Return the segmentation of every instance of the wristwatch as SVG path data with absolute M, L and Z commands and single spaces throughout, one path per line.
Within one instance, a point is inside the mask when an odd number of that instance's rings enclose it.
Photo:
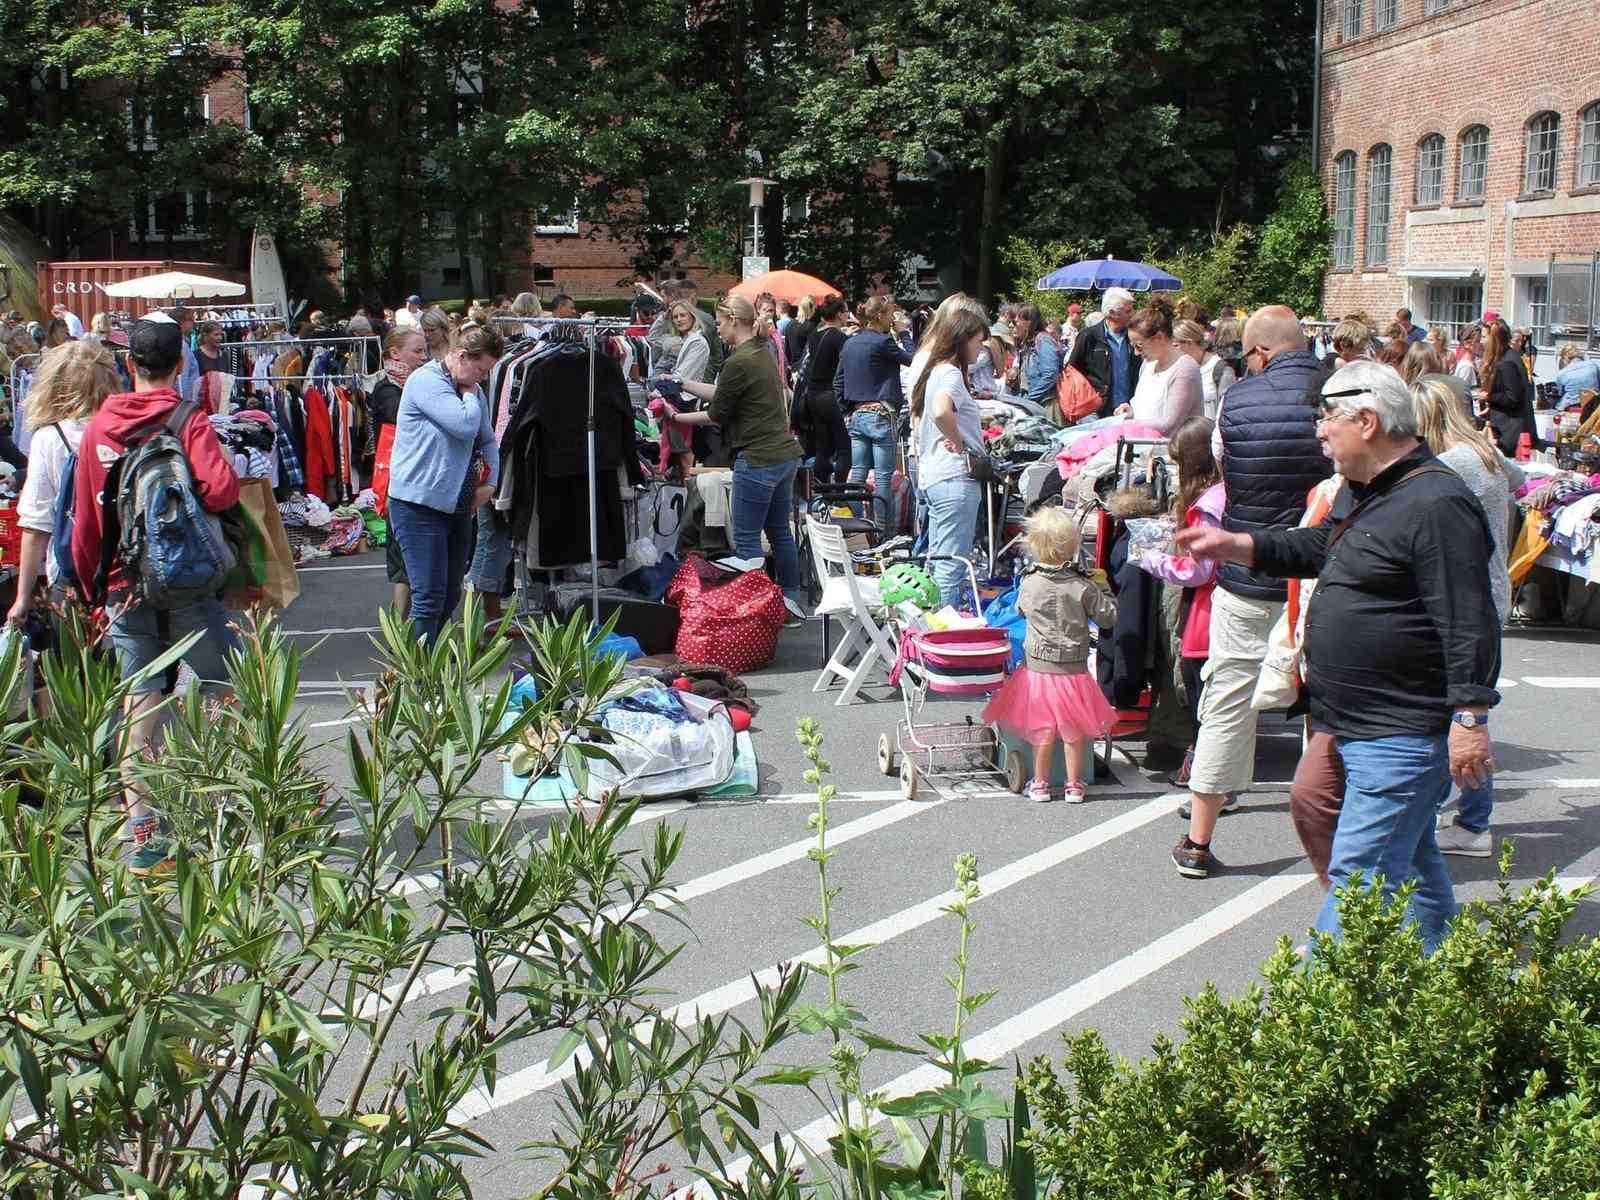
M 1469 729 L 1488 726 L 1488 715 L 1481 716 L 1470 712 L 1454 712 L 1451 718 L 1453 722 Z

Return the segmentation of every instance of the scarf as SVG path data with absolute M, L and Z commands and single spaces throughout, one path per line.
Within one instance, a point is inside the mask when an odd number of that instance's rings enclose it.
M 413 368 L 392 360 L 384 360 L 384 371 L 390 380 L 403 389 Z

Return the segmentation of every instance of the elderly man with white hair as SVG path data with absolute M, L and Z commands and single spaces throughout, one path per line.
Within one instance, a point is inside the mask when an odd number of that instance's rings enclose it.
M 1104 293 L 1101 306 L 1103 320 L 1091 327 L 1085 328 L 1074 340 L 1068 362 L 1085 376 L 1101 397 L 1102 403 L 1098 416 L 1109 417 L 1121 405 L 1130 401 L 1138 379 L 1136 355 L 1126 329 L 1134 308 L 1134 296 L 1124 288 L 1111 288 Z
M 1493 541 L 1483 509 L 1459 476 L 1439 462 L 1419 437 L 1411 396 L 1394 372 L 1377 363 L 1355 362 L 1331 375 L 1321 392 L 1318 435 L 1344 480 L 1327 520 L 1317 527 L 1244 533 L 1198 528 L 1177 534 L 1179 544 L 1198 558 L 1225 559 L 1280 577 L 1317 577 L 1318 584 L 1307 613 L 1305 651 L 1312 729 L 1331 734 L 1347 780 L 1328 869 L 1332 886 L 1315 928 L 1338 934 L 1337 890 L 1356 874 L 1382 877 L 1386 895 L 1413 880 L 1412 915 L 1429 952 L 1440 946 L 1457 905 L 1435 836 L 1435 817 L 1453 779 L 1464 788 L 1481 785 L 1494 771 L 1487 725 L 1499 666 L 1500 636 L 1488 570 Z

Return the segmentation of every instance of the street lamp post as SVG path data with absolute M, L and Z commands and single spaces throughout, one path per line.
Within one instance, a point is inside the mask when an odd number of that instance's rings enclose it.
M 778 181 L 757 176 L 753 176 L 741 181 L 748 186 L 752 225 L 751 253 L 745 257 L 743 277 L 747 279 L 766 272 L 769 268 L 769 262 L 763 254 L 762 237 L 762 212 L 765 202 L 765 188 L 770 185 L 775 185 Z

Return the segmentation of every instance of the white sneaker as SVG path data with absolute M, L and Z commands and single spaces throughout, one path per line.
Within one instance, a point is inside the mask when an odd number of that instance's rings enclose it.
M 788 615 L 784 623 L 784 628 L 800 628 L 808 619 L 807 615 L 799 603 L 785 595 L 784 602 L 785 608 Z
M 750 558 L 742 558 L 735 555 L 730 555 L 714 561 L 714 565 L 736 573 L 745 573 L 763 569 L 765 565 L 765 559 L 760 557 Z
M 1491 857 L 1493 850 L 1492 830 L 1474 832 L 1452 821 L 1437 829 L 1436 838 L 1439 850 L 1443 853 L 1484 858 Z

